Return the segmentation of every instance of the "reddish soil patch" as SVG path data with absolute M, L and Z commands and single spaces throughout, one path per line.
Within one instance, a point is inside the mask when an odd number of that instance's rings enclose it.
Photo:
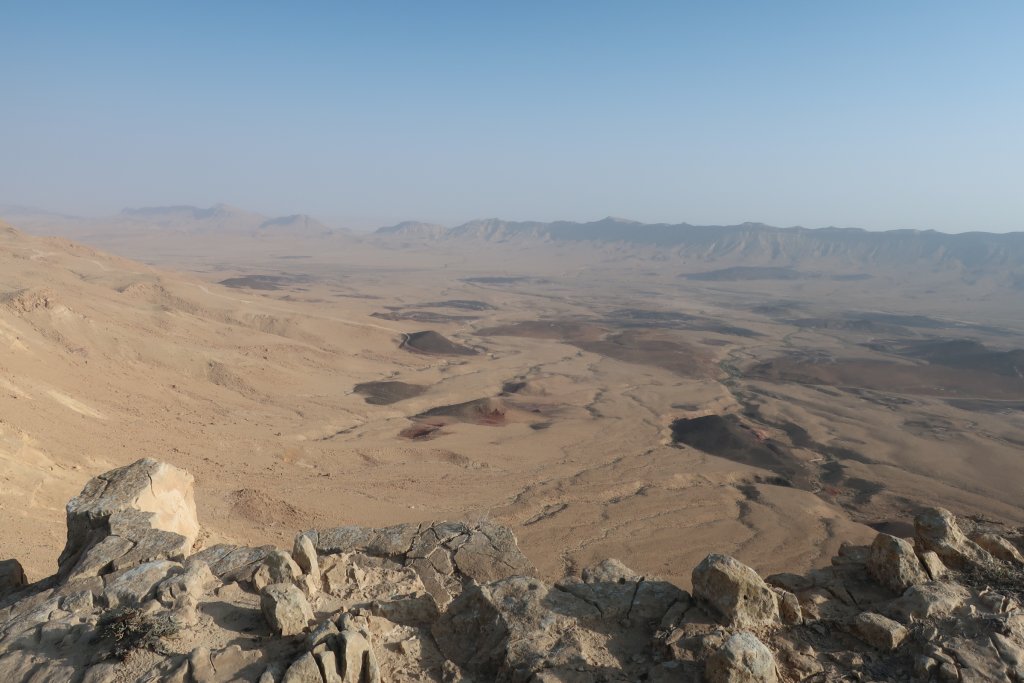
M 409 426 L 399 432 L 399 437 L 414 440 L 428 440 L 440 435 L 441 426 L 417 423 Z

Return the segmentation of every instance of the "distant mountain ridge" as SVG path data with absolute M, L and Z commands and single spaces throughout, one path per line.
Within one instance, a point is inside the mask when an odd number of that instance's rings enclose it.
M 158 228 L 203 233 L 216 231 L 224 233 L 256 233 L 284 232 L 306 236 L 327 235 L 334 230 L 312 217 L 304 214 L 275 217 L 269 217 L 225 204 L 217 204 L 207 209 L 188 205 L 156 207 L 126 208 L 114 219 L 115 223 L 125 222 L 140 223 Z
M 111 217 L 89 218 L 59 214 L 40 209 L 10 205 L 0 206 L 0 216 L 12 219 L 21 227 L 40 233 L 79 238 L 95 233 L 123 233 L 158 230 L 196 235 L 245 235 L 254 236 L 277 235 L 294 235 L 300 237 L 321 237 L 333 234 L 348 234 L 347 230 L 335 229 L 306 214 L 271 217 L 222 203 L 206 208 L 189 205 L 179 205 L 126 208 Z
M 957 266 L 969 270 L 995 268 L 1024 269 L 1024 232 L 998 233 L 974 232 L 955 234 L 916 230 L 871 231 L 855 228 L 781 228 L 758 223 L 745 223 L 737 225 L 645 224 L 618 218 L 609 218 L 585 223 L 566 221 L 546 222 L 516 222 L 497 219 L 474 220 L 458 226 L 425 234 L 420 231 L 406 231 L 401 227 L 409 223 L 379 229 L 376 234 L 382 236 L 425 237 L 441 240 L 482 240 L 490 242 L 534 241 L 563 242 L 588 242 L 605 245 L 618 244 L 657 250 L 662 254 L 706 261 L 731 260 L 744 263 L 797 265 L 810 261 L 892 265 L 927 262 L 945 266 Z

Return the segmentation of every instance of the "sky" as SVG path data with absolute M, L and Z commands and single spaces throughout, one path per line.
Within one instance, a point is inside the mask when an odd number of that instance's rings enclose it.
M 226 203 L 272 215 L 309 213 L 333 224 L 367 228 L 409 219 L 454 225 L 474 218 L 595 220 L 610 215 L 648 222 L 723 224 L 755 221 L 778 225 L 1007 231 L 1024 228 L 1024 2 L 1012 1 L 712 1 L 324 2 L 95 2 L 0 2 L 0 202 L 89 215 L 111 214 L 125 207 Z

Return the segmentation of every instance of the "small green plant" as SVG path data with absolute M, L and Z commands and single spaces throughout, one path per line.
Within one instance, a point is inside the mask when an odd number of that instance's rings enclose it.
M 161 654 L 167 654 L 162 639 L 175 635 L 180 629 L 171 622 L 167 614 L 157 615 L 145 613 L 136 608 L 126 607 L 105 612 L 98 621 L 94 643 L 110 641 L 111 645 L 110 656 L 123 660 L 133 651 L 145 649 Z

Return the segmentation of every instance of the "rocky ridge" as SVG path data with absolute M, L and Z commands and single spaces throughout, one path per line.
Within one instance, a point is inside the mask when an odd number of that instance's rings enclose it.
M 67 506 L 68 538 L 55 575 L 30 584 L 15 559 L 0 561 L 0 680 L 75 683 L 258 681 L 262 683 L 363 683 L 379 681 L 518 682 L 676 681 L 747 682 L 806 681 L 1024 681 L 1024 538 L 1022 532 L 932 509 L 917 515 L 913 540 L 880 534 L 870 546 L 844 545 L 830 565 L 804 575 L 780 574 L 764 578 L 732 557 L 711 553 L 692 572 L 692 592 L 635 572 L 612 559 L 554 583 L 538 580 L 510 530 L 488 523 L 437 522 L 380 528 L 342 527 L 301 532 L 290 552 L 268 546 L 200 545 L 190 474 L 147 458 L 95 478 Z

